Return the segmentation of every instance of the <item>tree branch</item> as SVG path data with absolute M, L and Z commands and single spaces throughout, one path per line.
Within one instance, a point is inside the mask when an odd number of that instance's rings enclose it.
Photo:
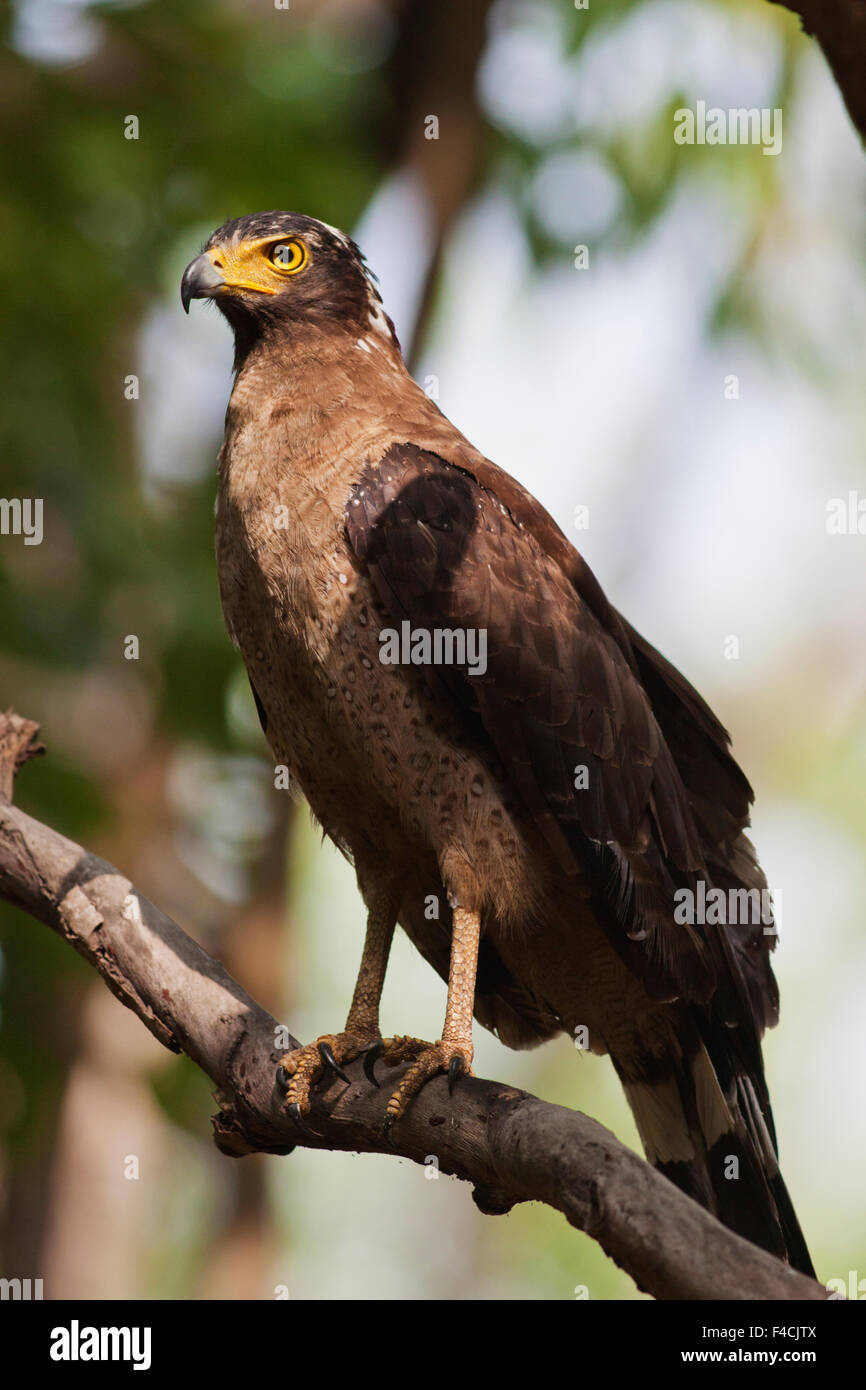
M 862 137 L 866 138 L 866 37 L 866 0 L 771 0 L 798 15 L 802 21 L 804 32 L 817 40 L 827 60 L 854 124 Z
M 111 990 L 169 1050 L 185 1052 L 216 1084 L 219 1112 L 214 1118 L 215 1141 L 223 1153 L 237 1157 L 254 1151 L 287 1154 L 297 1145 L 321 1149 L 398 1154 L 422 1164 L 434 1155 L 441 1170 L 473 1184 L 476 1205 L 487 1214 L 504 1213 L 520 1201 L 541 1200 L 561 1212 L 571 1224 L 591 1235 L 643 1290 L 664 1299 L 824 1299 L 824 1288 L 731 1232 L 592 1119 L 503 1085 L 465 1077 L 450 1098 L 444 1076 L 429 1082 L 397 1127 L 392 1145 L 384 1137 L 385 1108 L 391 1087 L 371 1088 L 357 1062 L 349 1066 L 350 1086 L 338 1080 L 315 1093 L 310 1132 L 300 1132 L 286 1115 L 274 1077 L 280 1052 L 297 1045 L 224 969 L 111 865 L 0 799 L 0 895 L 61 934 L 99 973 Z M 38 726 L 11 713 L 0 717 L 0 789 L 11 788 L 13 771 L 37 751 Z

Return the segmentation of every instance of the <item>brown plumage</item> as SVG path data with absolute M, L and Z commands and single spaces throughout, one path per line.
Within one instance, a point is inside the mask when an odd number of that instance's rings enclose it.
M 562 1031 L 609 1055 L 623 1083 L 649 1158 L 730 1226 L 807 1271 L 812 1268 L 779 1168 L 759 1040 L 779 1009 L 769 956 L 776 939 L 762 924 L 684 925 L 674 916 L 679 893 L 767 887 L 745 832 L 752 794 L 719 723 L 691 686 L 610 606 L 587 565 L 535 498 L 472 447 L 411 379 L 358 248 L 343 234 L 301 215 L 274 211 L 225 224 L 184 274 L 183 298 L 213 297 L 235 331 L 237 375 L 226 418 L 217 510 L 217 551 L 223 611 L 247 668 L 266 736 L 329 835 L 353 861 L 368 910 L 368 933 L 347 1027 L 284 1059 L 281 1076 L 292 1111 L 301 1120 L 321 1069 L 365 1052 L 370 1073 L 378 1056 L 413 1062 L 387 1108 L 393 1123 L 428 1076 L 446 1068 L 453 1080 L 472 1062 L 471 1013 L 511 1047 L 529 1047 Z M 378 1003 L 395 922 L 450 985 L 442 1040 L 379 1039 Z M 410 640 L 447 632 L 444 647 L 471 633 L 487 647 L 450 664 L 386 662 L 394 631 Z

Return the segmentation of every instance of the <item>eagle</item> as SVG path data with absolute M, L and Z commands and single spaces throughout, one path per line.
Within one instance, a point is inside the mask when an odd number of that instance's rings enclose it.
M 240 649 L 272 755 L 355 870 L 368 918 L 360 968 L 345 1027 L 283 1057 L 276 1075 L 292 1117 L 303 1126 L 316 1082 L 360 1056 L 372 1083 L 378 1064 L 407 1064 L 387 1104 L 386 1127 L 394 1126 L 428 1078 L 445 1071 L 452 1090 L 473 1063 L 473 1017 L 512 1049 L 530 1048 L 560 1033 L 612 1062 L 630 1104 L 648 1161 L 736 1232 L 810 1274 L 812 1263 L 782 1176 L 761 1048 L 763 1031 L 778 1020 L 778 991 L 769 960 L 776 938 L 765 879 L 747 835 L 753 791 L 730 751 L 730 737 L 698 692 L 610 603 L 587 563 L 532 494 L 473 447 L 412 378 L 364 255 L 349 235 L 307 215 L 273 210 L 226 221 L 182 274 L 181 300 L 212 299 L 233 329 L 235 373 L 219 460 L 216 547 L 220 596 L 229 635 Z M 441 1038 L 433 1044 L 408 1034 L 382 1038 L 378 1008 L 396 924 L 449 986 Z

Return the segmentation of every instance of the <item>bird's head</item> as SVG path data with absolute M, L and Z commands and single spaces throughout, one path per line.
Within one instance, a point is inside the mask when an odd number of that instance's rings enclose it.
M 275 210 L 228 221 L 209 238 L 201 254 L 188 265 L 181 280 L 181 300 L 187 313 L 192 298 L 213 299 L 234 330 L 238 354 L 241 358 L 257 340 L 274 332 L 293 332 L 305 325 L 351 332 L 357 338 L 374 329 L 395 343 L 392 321 L 383 312 L 381 298 L 358 246 L 344 233 L 307 215 Z

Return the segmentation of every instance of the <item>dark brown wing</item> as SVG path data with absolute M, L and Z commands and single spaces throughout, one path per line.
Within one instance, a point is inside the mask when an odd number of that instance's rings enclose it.
M 347 534 L 392 619 L 423 629 L 472 629 L 487 633 L 486 669 L 431 667 L 425 674 L 458 701 L 475 733 L 483 732 L 565 873 L 580 872 L 595 889 L 600 924 L 651 995 L 693 1005 L 681 1039 L 692 1057 L 702 1039 L 730 1110 L 732 1131 L 718 1142 L 730 1151 L 734 1130 L 758 1190 L 758 1214 L 733 1211 L 729 1184 L 713 1178 L 717 1207 L 738 1228 L 809 1269 L 808 1255 L 773 1157 L 775 1141 L 759 1043 L 764 1027 L 776 1020 L 778 999 L 768 957 L 776 939 L 759 925 L 688 926 L 673 919 L 677 889 L 766 887 L 745 834 L 752 789 L 728 752 L 728 735 L 690 684 L 611 608 L 588 567 L 537 501 L 487 461 L 470 472 L 408 442 L 392 446 L 380 461 L 368 464 L 347 505 Z M 674 1179 L 688 1188 L 687 1174 L 671 1172 Z
M 487 668 L 474 676 L 465 669 L 438 667 L 430 671 L 480 724 L 565 872 L 588 872 L 607 904 L 616 945 L 655 993 L 707 999 L 717 984 L 713 955 L 698 931 L 673 923 L 673 891 L 705 873 L 704 855 L 685 787 L 629 652 L 535 537 L 488 488 L 442 459 L 408 444 L 393 447 L 379 464 L 368 468 L 348 503 L 347 528 L 352 547 L 368 568 L 381 599 L 395 621 L 407 620 L 416 628 L 476 629 L 487 633 Z

